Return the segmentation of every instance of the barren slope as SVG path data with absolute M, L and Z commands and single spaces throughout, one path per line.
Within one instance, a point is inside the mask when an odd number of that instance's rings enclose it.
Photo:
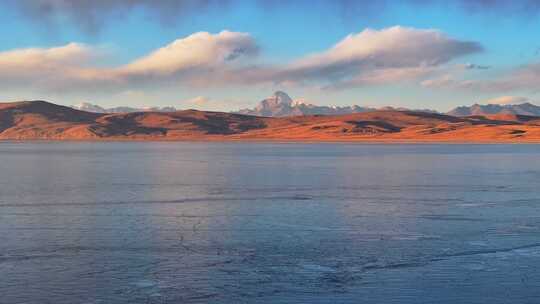
M 460 117 L 420 112 L 396 111 L 380 111 L 331 116 L 303 116 L 279 118 L 260 117 L 226 113 L 189 110 L 169 113 L 148 112 L 109 114 L 90 113 L 41 101 L 26 101 L 22 102 L 0 104 L 0 139 L 117 140 L 273 140 L 322 141 L 390 141 L 433 142 L 439 141 L 450 142 L 540 142 L 540 118 L 520 115 L 499 115 Z

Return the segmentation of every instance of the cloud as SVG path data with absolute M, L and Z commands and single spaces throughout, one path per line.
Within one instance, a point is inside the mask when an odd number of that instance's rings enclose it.
M 197 16 L 216 8 L 222 13 L 234 11 L 241 6 L 245 6 L 245 2 L 241 0 L 161 0 L 157 1 L 143 0 L 4 0 L 3 4 L 7 4 L 21 12 L 28 21 L 36 23 L 41 26 L 45 24 L 49 30 L 65 21 L 69 22 L 77 27 L 85 33 L 94 35 L 99 33 L 102 28 L 112 21 L 119 21 L 135 12 L 142 13 L 156 20 L 164 26 L 178 23 L 192 16 Z M 393 10 L 397 1 L 389 0 L 335 0 L 331 1 L 317 0 L 300 0 L 294 1 L 272 0 L 251 0 L 249 4 L 258 6 L 260 10 L 265 12 L 298 11 L 304 12 L 309 9 L 311 13 L 334 17 L 347 21 L 356 21 L 360 18 L 376 19 Z M 517 15 L 526 16 L 536 16 L 540 10 L 540 2 L 536 0 L 522 0 L 518 1 L 504 0 L 460 0 L 450 1 L 428 0 L 405 0 L 400 2 L 400 7 L 406 6 L 416 10 L 420 10 L 435 6 L 455 8 L 471 15 L 486 14 L 494 14 L 498 16 Z
M 287 63 L 274 65 L 256 64 L 254 60 L 259 53 L 259 48 L 253 37 L 246 33 L 224 31 L 217 33 L 199 32 L 176 40 L 122 66 L 104 67 L 99 63 L 101 49 L 75 43 L 53 48 L 21 49 L 0 53 L 0 79 L 10 80 L 9 86 L 26 86 L 31 82 L 33 87 L 59 92 L 83 90 L 105 92 L 110 91 L 141 90 L 148 86 L 165 86 L 200 87 L 242 85 L 275 84 L 291 86 L 305 86 L 335 89 L 402 82 L 421 81 L 458 66 L 449 62 L 457 58 L 483 51 L 482 47 L 476 42 L 458 40 L 439 31 L 409 28 L 398 26 L 379 30 L 368 29 L 349 35 L 325 51 L 305 56 Z M 467 65 L 460 65 L 463 71 Z M 8 84 L 2 83 L 0 87 Z
M 100 52 L 99 48 L 93 48 L 82 44 L 72 43 L 63 46 L 51 48 L 41 48 L 19 49 L 0 53 L 0 79 L 5 80 L 0 86 L 26 86 L 30 83 L 35 87 L 56 91 L 82 90 L 124 90 L 134 86 L 150 85 L 171 82 L 176 83 L 180 81 L 195 82 L 208 78 L 215 72 L 219 74 L 240 64 L 241 59 L 257 55 L 258 47 L 249 34 L 225 31 L 215 34 L 200 32 L 175 41 L 145 56 L 122 66 L 112 67 L 101 67 L 96 61 L 99 57 Z
M 525 97 L 515 96 L 502 96 L 488 100 L 484 103 L 491 104 L 504 105 L 515 104 L 519 104 L 524 103 L 529 101 L 529 99 Z
M 464 65 L 465 68 L 469 70 L 486 70 L 491 68 L 490 66 L 486 65 L 481 65 L 470 63 L 468 63 Z
M 536 0 L 522 0 L 518 1 L 508 0 L 477 0 L 473 1 L 467 0 L 460 0 L 456 2 L 462 8 L 466 11 L 470 13 L 484 13 L 488 12 L 492 13 L 508 15 L 510 14 L 531 15 L 536 15 L 540 10 L 540 2 Z
M 229 70 L 221 70 L 211 74 L 211 79 L 200 80 L 202 86 L 210 82 L 215 83 L 270 84 L 285 86 L 301 86 L 328 89 L 339 89 L 371 85 L 381 85 L 391 83 L 414 81 L 439 73 L 446 68 L 447 63 L 457 58 L 484 51 L 482 46 L 476 42 L 459 40 L 448 36 L 440 31 L 410 28 L 397 26 L 379 30 L 369 29 L 349 35 L 325 51 L 305 56 L 291 62 L 277 65 L 255 65 L 249 64 Z
M 425 30 L 396 26 L 380 30 L 367 29 L 359 33 L 349 35 L 328 50 L 321 53 L 311 55 L 291 63 L 285 68 L 278 72 L 276 76 L 285 80 L 298 79 L 309 81 L 321 82 L 331 86 L 352 85 L 363 83 L 387 83 L 399 80 L 414 79 L 431 71 L 436 67 L 443 65 L 456 58 L 483 51 L 482 46 L 475 42 L 458 40 L 436 30 Z
M 185 101 L 183 102 L 187 104 L 202 105 L 206 105 L 212 101 L 208 98 L 204 96 L 199 96 L 192 98 Z
M 45 83 L 52 79 L 58 80 L 61 78 L 68 79 L 74 77 L 78 77 L 78 73 L 84 69 L 86 64 L 99 57 L 102 52 L 98 48 L 94 48 L 78 43 L 70 43 L 63 46 L 48 48 L 29 48 L 0 52 L 0 74 L 1 86 L 7 87 L 12 86 L 27 86 L 30 84 L 37 85 Z
M 121 85 L 135 85 L 139 86 L 168 84 L 175 85 L 208 87 L 228 84 L 228 80 L 233 78 L 235 71 L 242 68 L 258 55 L 259 48 L 255 41 L 249 34 L 236 32 L 223 31 L 217 34 L 213 34 L 205 32 L 199 32 L 173 42 L 153 52 L 126 65 L 116 68 L 110 72 Z M 236 81 L 242 82 L 242 78 Z
M 121 72 L 128 74 L 146 74 L 167 75 L 174 74 L 180 71 L 188 69 L 205 68 L 210 68 L 222 65 L 234 61 L 240 57 L 247 56 L 253 56 L 257 54 L 258 48 L 254 41 L 249 34 L 226 31 L 223 31 L 215 35 L 205 32 L 201 32 L 193 34 L 185 38 L 176 40 L 168 45 L 157 50 L 148 55 L 122 67 Z
M 241 104 L 238 100 L 226 99 L 216 99 L 204 96 L 197 96 L 192 98 L 180 101 L 180 108 L 187 109 L 185 108 L 195 109 L 216 111 L 217 110 L 225 111 L 229 111 L 231 107 L 239 106 Z
M 476 91 L 489 92 L 527 91 L 534 92 L 538 92 L 540 85 L 540 63 L 533 63 L 512 69 L 484 79 L 462 79 L 448 75 L 437 78 L 426 80 L 420 83 L 426 87 L 444 89 L 455 89 Z
M 512 0 L 454 0 L 450 1 L 430 0 L 401 0 L 399 5 L 419 10 L 439 5 L 445 8 L 449 7 L 458 9 L 469 14 L 487 13 L 491 13 L 499 15 L 518 14 L 525 15 L 532 15 L 537 14 L 540 10 L 540 2 L 537 0 L 522 0 L 518 1 Z M 395 4 L 396 0 L 380 0 L 376 1 L 370 0 L 334 0 L 330 2 L 344 18 L 354 18 L 359 16 L 366 17 L 375 18 L 384 14 L 392 9 Z M 265 8 L 282 9 L 290 8 L 291 6 L 301 4 L 314 6 L 326 0 L 298 0 L 294 1 L 272 0 L 254 0 Z
M 156 18 L 163 24 L 170 24 L 182 19 L 182 17 L 196 14 L 200 14 L 211 8 L 227 6 L 230 0 L 161 0 L 157 1 L 137 0 L 19 0 L 7 0 L 11 5 L 23 13 L 29 21 L 44 23 L 50 28 L 53 26 L 66 19 L 77 26 L 84 32 L 90 34 L 97 34 L 106 23 L 112 20 L 118 20 L 128 15 L 137 9 L 141 9 L 151 16 Z
M 10 51 L 0 52 L 0 65 L 5 67 L 10 66 L 16 67 L 18 68 L 28 66 L 32 67 L 37 66 L 45 67 L 60 64 L 76 64 L 82 61 L 86 61 L 93 56 L 93 50 L 89 47 L 83 44 L 75 43 L 70 43 L 64 46 L 49 48 L 34 48 L 18 49 Z
M 422 79 L 439 71 L 438 67 L 420 66 L 418 67 L 392 68 L 378 69 L 364 72 L 346 81 L 342 81 L 328 85 L 325 89 L 339 89 L 353 87 L 358 87 L 378 85 L 383 85 L 391 83 L 395 84 L 397 83 L 417 81 L 417 80 Z
M 540 86 L 540 63 L 533 63 L 520 67 L 511 72 L 509 76 L 499 81 L 499 85 L 517 89 L 530 89 L 537 90 Z
M 440 77 L 431 79 L 427 79 L 420 82 L 420 85 L 427 88 L 439 88 L 448 87 L 452 85 L 454 81 L 452 78 L 447 75 Z

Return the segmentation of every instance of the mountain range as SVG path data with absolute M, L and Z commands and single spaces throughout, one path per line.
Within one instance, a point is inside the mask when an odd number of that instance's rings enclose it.
M 96 113 L 122 113 L 145 112 L 174 112 L 178 110 L 173 107 L 149 107 L 141 108 L 125 107 L 121 107 L 105 108 L 98 105 L 93 104 L 84 102 L 77 105 L 72 106 L 72 108 L 83 111 L 91 112 Z
M 302 99 L 294 100 L 286 93 L 282 91 L 276 91 L 273 95 L 259 102 L 257 106 L 251 109 L 243 109 L 231 113 L 247 115 L 267 117 L 282 117 L 295 116 L 318 115 L 338 115 L 379 111 L 410 111 L 432 113 L 440 113 L 436 111 L 428 109 L 416 109 L 412 110 L 405 108 L 397 108 L 388 106 L 380 108 L 368 107 L 355 105 L 351 106 L 320 106 L 309 103 Z M 473 116 L 498 115 L 513 115 L 540 116 L 540 107 L 530 103 L 523 103 L 521 104 L 508 104 L 504 105 L 494 104 L 463 106 L 457 107 L 444 114 L 460 117 Z M 89 103 L 82 103 L 71 107 L 83 111 L 97 113 L 123 113 L 146 112 L 174 112 L 178 110 L 174 107 L 146 107 L 142 108 L 122 107 L 105 108 L 100 106 Z
M 380 108 L 364 107 L 356 105 L 339 107 L 340 106 L 320 106 L 309 103 L 303 100 L 294 100 L 290 98 L 288 94 L 282 91 L 276 91 L 273 95 L 259 102 L 259 103 L 255 108 L 249 109 L 243 109 L 233 113 L 241 114 L 268 117 L 282 117 L 293 116 L 316 115 L 339 115 L 357 113 L 370 112 L 380 110 L 391 110 L 405 111 L 409 109 L 399 108 L 388 107 Z M 417 111 L 435 113 L 435 111 L 429 110 L 415 110 Z
M 459 117 L 435 113 L 412 111 L 380 110 L 358 113 L 335 115 L 310 115 L 287 117 L 263 117 L 230 113 L 189 110 L 170 112 L 96 113 L 83 111 L 42 101 L 21 101 L 23 102 L 0 103 L 0 139 L 7 140 L 178 140 L 283 141 L 356 141 L 379 142 L 540 142 L 540 117 L 517 115 Z
M 482 115 L 521 115 L 536 116 L 540 116 L 540 107 L 530 103 L 523 103 L 521 104 L 506 104 L 508 105 L 489 104 L 485 105 L 475 104 L 471 106 L 464 106 L 458 107 L 448 112 L 446 114 L 460 117 Z

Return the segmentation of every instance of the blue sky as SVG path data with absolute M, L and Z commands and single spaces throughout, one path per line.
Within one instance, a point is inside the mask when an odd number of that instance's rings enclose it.
M 252 106 L 275 90 L 285 90 L 293 98 L 303 98 L 315 104 L 384 106 L 388 105 L 446 110 L 455 106 L 501 99 L 538 101 L 540 42 L 540 6 L 534 1 L 479 0 L 475 2 L 414 0 L 408 1 L 383 1 L 373 4 L 369 1 L 281 1 L 277 0 L 257 1 L 148 1 L 98 0 L 93 2 L 74 0 L 8 0 L 0 3 L 0 16 L 3 24 L 0 31 L 0 79 L 4 83 L 0 91 L 0 100 L 44 99 L 63 104 L 74 104 L 85 101 L 105 106 L 129 105 L 134 106 L 170 105 L 182 108 L 229 110 Z M 209 32 L 205 39 L 215 53 L 209 53 L 205 60 L 182 53 L 185 48 L 173 50 L 163 57 L 147 60 L 145 64 L 132 65 L 162 48 L 200 32 Z M 152 65 L 167 59 L 173 64 L 183 56 L 188 56 L 174 71 L 159 69 Z M 411 56 L 396 51 L 394 41 L 401 41 L 398 47 L 409 48 L 418 55 L 401 61 L 389 56 Z M 331 52 L 333 48 L 349 35 L 356 37 L 343 52 Z M 432 44 L 429 40 L 440 41 L 439 34 L 445 42 L 436 48 L 442 55 L 422 54 Z M 69 58 L 45 55 L 52 49 L 70 45 L 61 54 L 69 53 Z M 233 54 L 234 60 L 214 61 L 215 55 L 241 50 Z M 414 50 L 416 39 L 427 39 L 422 49 Z M 368 28 L 376 31 L 371 36 L 364 33 Z M 206 45 L 197 45 L 198 50 L 208 50 Z M 330 69 L 335 75 L 320 75 Z M 376 44 L 376 50 L 370 50 L 369 44 Z M 195 67 L 186 60 L 198 61 Z M 232 35 L 218 35 L 225 30 Z M 218 43 L 223 49 L 213 50 Z M 393 62 L 391 66 L 385 66 L 386 61 Z M 28 49 L 36 51 L 29 56 Z

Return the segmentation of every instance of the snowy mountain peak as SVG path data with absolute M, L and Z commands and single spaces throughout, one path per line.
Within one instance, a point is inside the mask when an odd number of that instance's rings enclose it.
M 267 100 L 269 104 L 276 105 L 288 105 L 288 106 L 292 105 L 293 101 L 288 94 L 282 91 L 276 91 L 272 96 L 266 99 Z
M 344 107 L 328 106 L 319 106 L 311 104 L 304 99 L 298 99 L 294 100 L 290 98 L 288 94 L 282 91 L 276 91 L 273 95 L 263 100 L 253 109 L 244 109 L 235 113 L 260 116 L 276 117 L 306 115 L 334 115 L 345 114 L 369 111 L 373 109 L 356 106 L 349 107 L 349 106 Z
M 92 104 L 87 102 L 82 102 L 77 105 L 73 106 L 73 108 L 83 111 L 99 113 L 105 113 L 106 111 L 107 110 L 97 105 Z

